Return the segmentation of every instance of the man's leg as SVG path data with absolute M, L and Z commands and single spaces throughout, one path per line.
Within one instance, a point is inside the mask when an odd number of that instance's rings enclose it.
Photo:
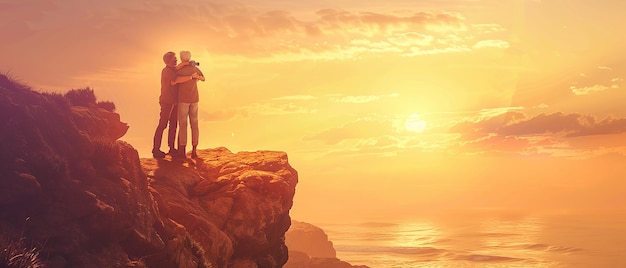
M 160 151 L 160 149 L 163 133 L 167 126 L 169 114 L 169 110 L 172 108 L 168 105 L 160 104 L 160 115 L 158 125 L 155 131 L 153 142 L 153 147 L 152 151 L 153 157 L 158 158 L 162 158 L 166 155 L 164 152 Z
M 192 142 L 192 151 L 191 156 L 194 158 L 198 157 L 197 156 L 196 150 L 199 142 L 199 137 L 198 116 L 198 102 L 190 104 L 189 111 L 189 117 L 191 130 Z
M 176 138 L 178 122 L 178 115 L 177 104 L 173 104 L 170 110 L 169 122 L 168 137 L 168 145 L 170 149 L 169 154 L 170 152 L 170 154 L 175 152 Z

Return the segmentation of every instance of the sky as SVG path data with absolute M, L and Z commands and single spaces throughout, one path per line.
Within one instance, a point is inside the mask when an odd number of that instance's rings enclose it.
M 579 0 L 436 0 L 306 1 L 260 0 L 226 1 L 186 0 L 176 1 L 0 0 L 0 70 L 42 92 L 58 92 L 87 87 L 93 88 L 99 100 L 114 102 L 122 120 L 131 126 L 123 138 L 137 149 L 142 157 L 150 157 L 152 139 L 158 118 L 162 55 L 168 51 L 190 50 L 207 80 L 200 83 L 200 148 L 226 147 L 232 151 L 278 150 L 287 152 L 291 164 L 300 174 L 291 218 L 312 222 L 333 219 L 399 218 L 454 209 L 513 209 L 539 211 L 562 211 L 626 209 L 626 82 L 626 41 L 617 30 L 626 23 L 626 2 Z

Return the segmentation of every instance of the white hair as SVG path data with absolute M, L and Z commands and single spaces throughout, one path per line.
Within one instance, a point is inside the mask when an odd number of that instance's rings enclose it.
M 185 62 L 190 60 L 191 58 L 191 53 L 188 51 L 180 51 L 180 57 L 181 61 L 185 61 Z

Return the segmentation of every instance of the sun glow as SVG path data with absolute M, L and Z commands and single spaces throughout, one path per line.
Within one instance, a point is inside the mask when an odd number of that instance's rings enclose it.
M 422 117 L 418 114 L 411 114 L 407 119 L 405 122 L 405 126 L 406 130 L 419 133 L 424 131 L 426 127 L 426 122 L 423 120 L 419 118 Z

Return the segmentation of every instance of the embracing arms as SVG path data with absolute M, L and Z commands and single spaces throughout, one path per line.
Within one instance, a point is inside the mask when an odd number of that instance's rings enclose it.
M 177 76 L 177 78 L 171 82 L 171 85 L 175 85 L 181 83 L 183 83 L 189 81 L 193 79 L 197 79 L 201 81 L 205 81 L 205 78 L 202 73 L 198 68 L 198 72 L 195 72 L 191 75 L 185 76 Z M 189 62 L 182 62 L 176 66 L 174 69 L 179 70 L 183 67 L 189 65 Z M 197 73 L 199 72 L 200 74 Z
M 195 73 L 191 74 L 193 75 L 187 76 L 177 76 L 175 80 L 171 81 L 171 85 L 175 85 L 177 84 L 186 82 L 191 80 L 194 79 L 197 74 Z

